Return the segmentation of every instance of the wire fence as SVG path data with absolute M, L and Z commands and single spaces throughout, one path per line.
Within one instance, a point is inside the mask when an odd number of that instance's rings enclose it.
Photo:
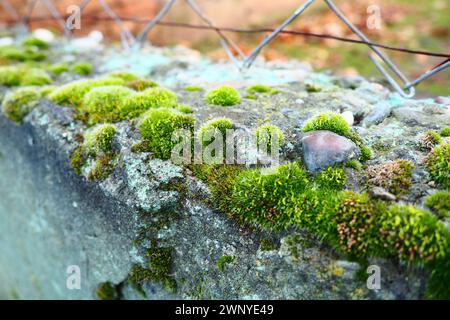
M 57 21 L 63 34 L 67 39 L 71 38 L 74 19 L 79 19 L 114 22 L 119 28 L 121 43 L 124 50 L 136 50 L 142 47 L 145 43 L 151 30 L 157 25 L 166 27 L 179 28 L 209 30 L 214 31 L 220 38 L 220 42 L 229 58 L 239 70 L 249 69 L 264 48 L 268 46 L 276 37 L 282 34 L 330 39 L 367 46 L 371 51 L 369 58 L 394 89 L 403 97 L 412 98 L 415 94 L 415 86 L 437 73 L 442 71 L 450 66 L 450 53 L 433 52 L 424 50 L 416 50 L 392 46 L 373 42 L 345 16 L 331 0 L 306 0 L 278 27 L 274 29 L 270 28 L 244 29 L 240 28 L 216 26 L 194 0 L 166 0 L 157 14 L 150 20 L 131 17 L 118 16 L 105 0 L 80 0 L 77 11 L 71 15 L 60 13 L 52 0 L 23 0 L 25 9 L 23 14 L 18 13 L 8 0 L 0 0 L 0 6 L 5 12 L 9 18 L 4 22 L 8 24 L 22 24 L 28 27 L 31 22 L 48 21 L 48 20 Z M 289 30 L 285 29 L 304 13 L 309 6 L 318 1 L 324 1 L 328 7 L 352 32 L 358 39 L 337 36 L 326 34 Z M 431 56 L 446 59 L 415 79 L 410 81 L 393 62 L 381 49 L 417 55 Z M 161 21 L 177 2 L 185 2 L 192 11 L 200 18 L 204 25 Z M 248 55 L 244 54 L 239 46 L 225 33 L 266 34 L 265 38 Z M 92 15 L 83 13 L 86 7 L 96 1 L 107 16 Z M 141 32 L 135 37 L 125 26 L 124 22 L 130 22 L 144 26 Z M 48 12 L 48 16 L 31 16 L 38 2 L 42 3 Z

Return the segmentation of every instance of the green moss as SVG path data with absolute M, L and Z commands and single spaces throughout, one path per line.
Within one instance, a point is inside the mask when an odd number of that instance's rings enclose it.
M 29 37 L 21 41 L 22 46 L 28 46 L 35 47 L 42 50 L 45 50 L 49 48 L 49 44 L 45 41 L 35 37 Z
M 384 247 L 384 239 L 379 236 L 379 232 L 384 214 L 386 210 L 385 206 L 382 202 L 370 200 L 367 194 L 359 194 L 347 191 L 339 205 L 336 213 L 333 218 L 337 225 L 338 239 L 338 243 L 340 250 L 354 257 L 371 256 L 381 256 L 386 255 Z
M 17 123 L 21 123 L 24 117 L 35 107 L 36 107 L 41 97 L 41 93 L 35 88 L 29 87 L 31 88 L 24 87 L 8 93 L 5 97 L 2 104 L 2 111 L 6 117 L 13 121 Z
M 296 195 L 302 194 L 306 188 L 310 188 L 310 181 L 307 172 L 294 162 L 293 164 L 287 165 L 282 165 L 275 169 L 259 170 L 245 170 L 238 176 L 230 198 L 229 209 L 234 217 L 250 225 L 271 229 L 282 229 L 296 224 L 297 215 L 301 214 L 295 201 Z
M 117 122 L 122 120 L 121 116 L 123 108 L 124 102 L 127 98 L 133 95 L 133 91 L 131 89 L 121 86 L 104 86 L 102 87 L 95 87 L 85 94 L 83 100 L 81 109 L 87 116 L 89 124 L 95 124 L 101 122 Z
M 20 85 L 22 77 L 20 68 L 19 68 L 15 66 L 1 66 L 0 69 L 0 85 L 9 87 L 16 86 Z
M 305 132 L 320 130 L 327 130 L 335 133 L 342 136 L 349 137 L 350 135 L 350 128 L 346 121 L 342 117 L 341 115 L 334 113 L 328 112 L 324 112 L 326 113 L 321 113 L 317 115 L 317 116 L 310 120 L 303 126 L 302 131 Z
M 78 109 L 82 103 L 85 94 L 89 92 L 92 89 L 97 87 L 117 85 L 123 85 L 123 80 L 118 78 L 98 78 L 96 79 L 80 80 L 71 82 L 56 89 L 53 93 L 49 95 L 49 99 L 53 102 L 60 105 L 70 105 Z
M 271 88 L 267 86 L 260 84 L 256 84 L 247 88 L 247 90 L 248 92 L 253 94 L 256 93 L 267 93 L 271 91 Z
M 343 189 L 346 183 L 346 175 L 344 169 L 337 167 L 328 167 L 317 174 L 315 178 L 315 182 L 318 187 L 322 189 L 326 189 L 335 190 L 339 191 Z
M 429 277 L 426 290 L 425 295 L 427 299 L 450 300 L 450 286 L 448 285 L 450 282 L 450 250 L 447 250 L 445 257 L 435 260 L 428 264 L 426 269 L 429 273 Z M 447 239 L 447 243 L 450 243 L 450 239 Z
M 257 128 L 255 131 L 257 146 L 259 148 L 264 145 L 265 146 L 267 151 L 270 152 L 272 151 L 272 146 L 273 138 L 277 139 L 278 144 L 279 148 L 283 147 L 284 143 L 284 136 L 281 130 L 276 126 L 268 124 L 266 124 Z
M 208 92 L 205 96 L 205 102 L 211 105 L 224 106 L 233 106 L 240 103 L 241 99 L 238 91 L 232 87 L 226 86 L 222 86 Z
M 429 150 L 431 149 L 442 142 L 442 138 L 440 136 L 436 131 L 432 130 L 428 130 L 421 139 L 420 144 L 422 148 L 422 149 Z
M 232 120 L 227 118 L 217 118 L 219 119 L 214 119 L 202 125 L 199 131 L 198 136 L 203 148 L 205 148 L 211 144 L 214 140 L 216 136 L 221 136 L 223 143 L 223 152 L 222 150 L 223 159 L 226 159 L 226 131 L 234 128 L 234 124 Z M 216 156 L 215 154 L 211 154 L 212 157 Z M 206 137 L 210 137 L 209 139 Z
M 171 247 L 163 248 L 165 247 L 156 247 L 158 248 L 153 248 L 147 251 L 146 258 L 147 256 L 149 269 L 154 273 L 154 275 L 159 277 L 167 275 L 171 272 L 172 264 L 172 254 L 173 248 Z
M 346 167 L 351 168 L 359 172 L 361 169 L 361 163 L 359 161 L 352 159 L 353 160 L 350 160 L 346 163 Z
M 91 129 L 85 134 L 84 147 L 86 148 L 87 152 L 97 154 L 102 153 L 106 153 L 112 151 L 112 142 L 115 135 L 117 131 L 115 126 L 108 124 L 103 124 L 95 127 Z
M 61 64 L 55 64 L 48 67 L 47 66 L 47 70 L 53 74 L 58 75 L 69 71 L 69 69 L 68 65 L 64 63 L 59 63 Z
M 278 245 L 274 242 L 270 240 L 265 238 L 266 239 L 262 239 L 260 243 L 260 250 L 264 252 L 269 251 L 277 250 L 278 249 Z
M 47 55 L 41 51 L 37 51 L 32 48 L 26 48 L 28 47 L 23 48 L 12 46 L 6 45 L 8 46 L 0 46 L 0 60 L 13 61 L 23 62 L 30 61 L 41 61 L 46 59 Z
M 428 155 L 424 163 L 426 168 L 431 176 L 432 180 L 440 184 L 444 187 L 448 189 L 450 188 L 450 143 L 446 143 L 435 147 Z
M 117 300 L 118 298 L 118 293 L 116 287 L 110 282 L 104 282 L 99 284 L 96 290 L 96 295 L 99 300 Z
M 87 179 L 90 181 L 100 181 L 104 180 L 114 171 L 116 164 L 116 155 L 111 152 L 100 154 L 101 155 L 96 155 L 95 164 L 92 169 L 88 172 Z
M 47 97 L 58 87 L 51 85 L 47 85 L 40 87 L 39 90 L 42 96 L 43 97 Z
M 434 212 L 441 218 L 443 218 L 450 217 L 450 192 L 441 191 L 428 196 L 425 200 L 425 206 Z
M 135 79 L 127 82 L 126 85 L 127 87 L 132 89 L 136 91 L 143 91 L 149 88 L 158 87 L 158 84 L 155 82 L 151 80 L 143 79 Z
M 443 137 L 450 137 L 450 127 L 447 127 L 440 130 L 440 135 Z
M 141 135 L 144 140 L 148 141 L 148 145 L 151 151 L 154 152 L 157 157 L 163 159 L 169 159 L 173 148 L 176 144 L 176 142 L 172 141 L 172 136 L 175 131 L 180 129 L 189 130 L 193 136 L 195 120 L 192 116 L 184 115 L 173 109 L 165 108 L 160 108 L 156 109 L 151 109 L 145 114 L 143 116 L 138 126 Z
M 243 97 L 246 99 L 253 100 L 257 100 L 257 96 L 253 94 L 247 94 L 247 95 Z
M 130 119 L 134 118 L 139 116 L 149 109 L 163 107 L 175 107 L 177 104 L 177 98 L 175 94 L 169 90 L 162 88 L 150 88 L 132 95 L 125 100 L 121 109 L 121 116 Z
M 195 86 L 192 85 L 188 86 L 187 86 L 183 89 L 186 91 L 191 92 L 202 91 L 203 89 L 203 88 L 199 86 Z
M 233 263 L 235 259 L 233 256 L 229 256 L 225 255 L 219 258 L 217 262 L 217 269 L 218 267 L 219 271 L 224 272 L 226 267 L 226 265 Z
M 370 148 L 364 145 L 361 145 L 360 147 L 361 155 L 360 159 L 363 163 L 364 162 L 373 158 L 372 152 Z
M 385 242 L 385 246 L 389 248 L 394 255 L 398 256 L 399 259 L 406 262 L 420 264 L 445 257 L 445 253 L 449 244 L 449 233 L 436 217 L 425 211 L 409 206 L 396 205 L 391 207 L 387 212 L 379 233 Z
M 34 68 L 30 68 L 32 69 L 27 70 L 25 74 L 23 76 L 20 84 L 24 86 L 40 86 L 47 85 L 52 83 L 52 79 L 48 73 L 41 69 Z
M 125 82 L 129 82 L 131 81 L 140 79 L 138 76 L 132 73 L 124 71 L 115 71 L 117 72 L 112 72 L 108 74 L 109 77 L 118 78 L 124 80 Z
M 177 107 L 176 105 L 176 109 L 182 113 L 189 114 L 193 113 L 193 112 L 192 108 L 188 105 L 178 105 Z
M 410 161 L 402 160 L 396 160 L 388 163 L 377 165 L 367 167 L 368 184 L 370 185 L 382 187 L 386 189 L 390 192 L 396 195 L 406 194 L 411 184 L 410 179 L 411 181 L 412 172 L 414 165 Z
M 80 175 L 82 172 L 82 168 L 85 163 L 87 159 L 87 157 L 85 154 L 84 149 L 82 146 L 75 149 L 70 158 L 70 165 L 73 170 L 74 170 L 75 174 Z
M 88 75 L 92 72 L 92 68 L 91 64 L 87 63 L 77 63 L 72 66 L 70 70 L 74 73 L 80 75 L 80 76 L 84 76 Z

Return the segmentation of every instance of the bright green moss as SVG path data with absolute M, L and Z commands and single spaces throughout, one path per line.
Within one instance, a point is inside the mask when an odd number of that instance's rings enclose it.
M 412 172 L 414 165 L 410 161 L 404 160 L 397 160 L 378 165 L 370 166 L 367 169 L 368 183 L 369 185 L 382 187 L 386 189 L 390 192 L 396 195 L 406 194 L 411 184 L 410 179 L 411 181 Z
M 112 72 L 107 75 L 110 76 L 108 77 L 119 78 L 125 81 L 125 82 L 129 82 L 131 81 L 140 79 L 138 76 L 132 73 L 124 71 L 115 71 L 117 72 Z
M 448 189 L 450 188 L 450 143 L 446 143 L 437 146 L 430 152 L 425 160 L 424 164 L 430 175 L 433 180 L 434 181 L 440 184 L 444 187 Z
M 155 82 L 151 80 L 143 79 L 135 79 L 127 82 L 126 85 L 127 87 L 132 89 L 136 91 L 143 91 L 149 88 L 158 87 L 158 84 Z
M 27 56 L 26 52 L 22 49 L 18 48 L 14 46 L 4 45 L 5 46 L 0 46 L 0 59 L 4 60 L 17 61 L 23 62 L 23 61 L 27 60 Z
M 85 94 L 94 88 L 104 86 L 119 85 L 123 85 L 123 80 L 118 78 L 96 78 L 98 79 L 81 80 L 75 81 L 62 86 L 57 89 L 49 95 L 49 99 L 53 102 L 60 105 L 70 105 L 76 108 L 79 108 L 83 100 Z
M 1 66 L 0 69 L 0 85 L 9 87 L 21 85 L 20 84 L 22 78 L 21 73 L 21 69 L 15 66 Z
M 445 257 L 435 260 L 428 264 L 426 269 L 429 273 L 429 277 L 426 290 L 425 295 L 427 299 L 450 300 L 450 286 L 448 285 L 450 282 L 450 249 L 447 249 Z M 447 239 L 447 243 L 450 243 L 450 239 Z
M 253 94 L 256 93 L 266 93 L 271 91 L 271 88 L 267 86 L 260 84 L 256 84 L 247 88 L 247 90 L 248 92 Z
M 441 129 L 440 134 L 442 137 L 450 137 L 450 127 L 446 127 L 446 128 Z
M 138 126 L 142 139 L 146 140 L 151 151 L 155 153 L 156 157 L 163 159 L 169 159 L 173 148 L 176 144 L 176 142 L 172 141 L 172 136 L 175 131 L 181 129 L 188 130 L 193 135 L 195 120 L 192 116 L 185 115 L 173 109 L 165 108 L 159 108 L 155 109 L 151 109 L 146 113 L 143 116 Z
M 72 72 L 81 76 L 85 76 L 90 74 L 92 71 L 92 66 L 88 63 L 77 63 L 72 66 L 71 69 Z
M 208 92 L 205 96 L 205 102 L 211 105 L 224 106 L 233 106 L 240 103 L 241 99 L 238 91 L 232 87 L 226 86 L 222 86 Z
M 337 134 L 342 136 L 349 137 L 350 135 L 350 128 L 346 121 L 342 117 L 342 116 L 336 113 L 328 112 L 318 114 L 316 117 L 315 117 L 307 122 L 303 127 L 302 131 L 305 132 L 320 130 L 326 130 L 331 131 Z
M 340 250 L 355 257 L 370 256 L 381 256 L 385 255 L 384 243 L 384 239 L 379 236 L 379 232 L 383 216 L 386 210 L 385 204 L 379 201 L 374 201 L 369 198 L 367 194 L 359 194 L 348 191 L 346 191 L 342 200 L 333 219 L 337 223 L 338 243 Z
M 2 112 L 11 120 L 17 123 L 21 123 L 24 117 L 35 107 L 36 107 L 41 97 L 41 94 L 38 89 L 29 87 L 31 88 L 24 87 L 8 93 L 5 97 L 2 104 Z
M 248 94 L 244 96 L 245 99 L 252 100 L 257 100 L 257 96 L 253 94 Z
M 272 152 L 273 139 L 277 139 L 277 144 L 279 148 L 283 147 L 284 143 L 284 136 L 281 130 L 276 126 L 268 124 L 259 127 L 255 130 L 256 140 L 258 148 L 266 148 L 267 152 Z
M 95 124 L 101 122 L 117 122 L 123 119 L 121 117 L 123 106 L 126 99 L 134 94 L 131 89 L 121 86 L 104 86 L 102 87 L 95 87 L 85 94 L 83 100 L 81 109 L 87 116 L 87 122 L 90 124 Z
M 47 85 L 40 87 L 39 90 L 42 96 L 43 97 L 47 97 L 58 87 L 51 85 Z
M 47 85 L 52 83 L 52 80 L 49 74 L 45 71 L 41 69 L 34 68 L 30 68 L 32 69 L 27 70 L 25 74 L 23 76 L 20 84 L 24 86 L 40 86 Z
M 232 120 L 228 118 L 217 118 L 219 119 L 214 119 L 206 123 L 200 128 L 199 133 L 199 139 L 201 142 L 203 147 L 207 147 L 211 143 L 214 141 L 214 135 L 221 135 L 224 142 L 225 141 L 226 135 L 226 131 L 234 128 L 234 124 Z M 210 139 L 205 138 L 206 136 L 210 136 Z
M 49 44 L 45 41 L 35 37 L 29 37 L 21 41 L 22 46 L 29 47 L 35 47 L 41 50 L 46 50 L 49 48 Z
M 182 113 L 189 114 L 193 113 L 193 112 L 192 108 L 188 105 L 178 105 L 177 107 L 176 105 L 176 109 Z
M 380 230 L 380 234 L 389 250 L 401 260 L 406 262 L 422 264 L 436 259 L 443 258 L 447 249 L 449 237 L 449 233 L 436 217 L 425 211 L 409 206 L 395 205 L 388 210 L 384 219 Z
M 346 175 L 344 169 L 337 167 L 328 167 L 317 174 L 315 178 L 315 182 L 318 187 L 322 189 L 327 189 L 339 191 L 343 189 L 346 183 Z
M 346 167 L 351 168 L 359 172 L 361 169 L 361 163 L 359 161 L 353 159 L 349 160 L 346 164 Z
M 363 163 L 364 162 L 368 160 L 372 159 L 373 155 L 372 156 L 372 152 L 370 148 L 364 145 L 360 145 L 361 156 L 360 159 Z
M 177 104 L 177 98 L 175 94 L 171 91 L 163 88 L 155 87 L 157 88 L 150 88 L 132 95 L 125 100 L 121 109 L 121 116 L 130 119 L 134 118 L 139 116 L 149 109 L 163 107 L 175 107 Z
M 294 163 L 289 165 L 282 165 L 275 169 L 259 170 L 245 170 L 237 178 L 232 194 L 229 205 L 232 215 L 238 219 L 250 225 L 257 226 L 269 229 L 283 229 L 296 224 L 300 211 L 295 200 L 297 195 L 302 194 L 310 185 L 309 177 L 306 171 Z
M 49 65 L 51 66 L 47 67 L 47 70 L 53 74 L 58 75 L 69 71 L 69 69 L 68 65 L 64 63 L 60 63 L 60 64 Z
M 225 255 L 219 258 L 217 262 L 217 269 L 218 267 L 219 271 L 224 272 L 226 267 L 226 265 L 233 263 L 235 259 L 233 256 L 229 256 Z
M 434 212 L 441 218 L 443 218 L 450 217 L 450 192 L 441 191 L 428 196 L 425 200 L 425 206 Z
M 183 89 L 186 91 L 191 92 L 202 91 L 203 89 L 203 88 L 199 86 L 195 86 L 192 85 L 188 86 L 187 86 Z
M 115 126 L 108 124 L 103 124 L 95 127 L 89 130 L 85 135 L 84 146 L 89 153 L 99 154 L 100 153 L 106 153 L 112 151 L 112 142 L 115 135 L 117 131 Z
M 110 282 L 104 282 L 99 284 L 96 290 L 96 295 L 99 300 L 114 300 L 118 299 L 118 293 L 116 287 Z

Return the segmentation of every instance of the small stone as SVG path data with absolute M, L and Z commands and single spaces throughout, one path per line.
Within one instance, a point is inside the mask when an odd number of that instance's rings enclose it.
M 390 201 L 395 201 L 396 199 L 395 195 L 394 195 L 383 188 L 381 187 L 373 187 L 370 191 L 370 195 L 372 198 Z
M 354 116 L 352 112 L 350 111 L 346 111 L 341 114 L 341 115 L 343 119 L 347 122 L 349 126 L 353 126 L 354 122 Z
M 33 31 L 34 38 L 35 37 L 39 39 L 48 43 L 53 42 L 55 38 L 55 35 L 50 30 L 42 28 L 39 28 Z
M 303 156 L 305 164 L 309 172 L 316 172 L 329 166 L 346 162 L 350 159 L 355 158 L 359 155 L 359 150 L 355 143 L 344 137 L 336 134 L 330 131 L 324 131 L 314 131 L 306 133 L 303 137 L 301 141 L 303 149 Z

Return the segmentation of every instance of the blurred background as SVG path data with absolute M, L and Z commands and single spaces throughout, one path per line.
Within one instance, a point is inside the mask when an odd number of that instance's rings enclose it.
M 334 0 L 342 12 L 374 42 L 411 49 L 450 53 L 450 0 Z M 284 34 L 277 37 L 262 53 L 265 58 L 278 60 L 297 59 L 309 62 L 316 70 L 331 70 L 340 75 L 358 75 L 381 78 L 374 66 L 368 59 L 369 49 L 364 45 L 340 42 L 335 40 Z M 274 28 L 283 22 L 304 0 L 197 0 L 198 4 L 217 26 L 239 28 Z M 197 30 L 168 26 L 156 26 L 150 33 L 148 38 L 154 45 L 163 46 L 183 45 L 198 50 L 213 59 L 226 59 L 226 54 L 220 46 L 217 34 L 210 30 Z M 321 33 L 342 37 L 356 38 L 323 2 L 318 0 L 287 29 L 305 32 Z M 137 19 L 140 21 L 125 21 L 126 27 L 136 35 L 151 18 L 164 6 L 165 0 L 105 0 L 108 4 L 120 17 Z M 101 30 L 107 39 L 118 40 L 119 30 L 115 24 L 98 18 L 107 17 L 97 0 L 91 0 L 84 12 L 81 20 L 82 28 L 76 31 L 74 35 L 84 35 L 93 30 Z M 446 59 L 391 51 L 385 51 L 410 80 Z M 416 90 L 422 95 L 450 95 L 450 71 L 447 69 L 419 85 Z M 182 0 L 177 0 L 163 21 L 197 24 L 204 24 Z M 231 33 L 227 34 L 235 40 L 244 53 L 248 53 L 263 39 L 264 34 Z M 367 22 L 374 13 L 368 9 L 376 6 L 380 11 L 380 28 L 368 28 Z M 30 28 L 45 27 L 59 31 L 57 23 L 45 19 L 37 21 L 30 21 Z M 60 12 L 65 15 L 68 6 L 80 4 L 81 0 L 53 0 Z M 31 18 L 50 16 L 42 1 L 38 1 Z M 24 11 L 26 1 L 18 0 L 8 0 L 19 13 Z M 4 26 L 10 22 L 10 18 L 0 9 L 0 23 Z

